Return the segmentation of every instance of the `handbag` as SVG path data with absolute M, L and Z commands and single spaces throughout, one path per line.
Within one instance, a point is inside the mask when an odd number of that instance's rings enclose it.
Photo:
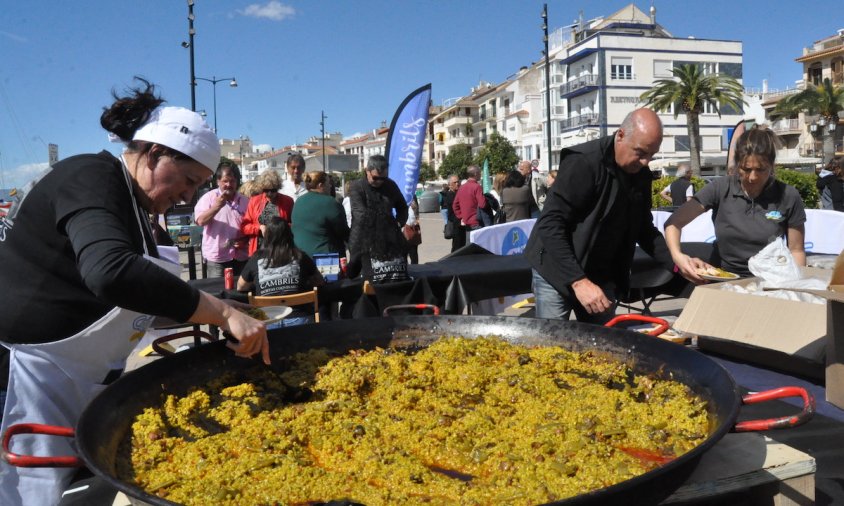
M 445 239 L 454 239 L 456 231 L 454 222 L 448 220 L 445 224 L 443 232 Z
M 420 245 L 422 241 L 421 226 L 417 223 L 413 225 L 409 225 L 405 224 L 403 228 L 403 232 L 404 236 L 410 245 Z

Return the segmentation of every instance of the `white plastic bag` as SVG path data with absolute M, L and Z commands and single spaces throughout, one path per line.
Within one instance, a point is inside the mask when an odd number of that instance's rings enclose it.
M 778 237 L 759 252 L 748 260 L 748 266 L 751 273 L 765 281 L 765 287 L 783 287 L 801 278 L 801 272 L 786 244 L 782 237 Z

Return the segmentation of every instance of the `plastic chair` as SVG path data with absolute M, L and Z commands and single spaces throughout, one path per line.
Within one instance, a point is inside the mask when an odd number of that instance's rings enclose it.
M 295 306 L 312 303 L 314 310 L 314 322 L 320 323 L 319 310 L 319 306 L 317 289 L 315 286 L 312 290 L 293 294 L 277 296 L 255 296 L 249 291 L 248 298 L 249 304 L 256 307 L 275 306 L 282 305 L 291 306 Z

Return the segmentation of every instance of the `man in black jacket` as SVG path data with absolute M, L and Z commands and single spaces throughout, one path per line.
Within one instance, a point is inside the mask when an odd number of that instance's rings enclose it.
M 662 125 L 657 115 L 649 109 L 637 109 L 629 114 L 614 135 L 562 150 L 558 175 L 548 192 L 542 214 L 532 232 L 524 253 L 533 268 L 533 281 L 537 317 L 568 319 L 572 309 L 580 321 L 604 323 L 613 316 L 615 308 L 615 294 L 628 289 L 629 275 L 636 244 L 668 268 L 673 266 L 664 238 L 653 224 L 651 212 L 651 175 L 648 164 L 662 143 Z

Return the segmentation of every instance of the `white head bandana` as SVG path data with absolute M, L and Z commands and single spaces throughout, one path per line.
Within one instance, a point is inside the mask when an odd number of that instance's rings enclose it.
M 135 132 L 133 140 L 151 142 L 165 146 L 188 156 L 206 167 L 213 173 L 216 169 L 220 161 L 221 151 L 218 139 L 216 135 L 199 114 L 181 107 L 158 107 L 151 114 L 147 122 Z

